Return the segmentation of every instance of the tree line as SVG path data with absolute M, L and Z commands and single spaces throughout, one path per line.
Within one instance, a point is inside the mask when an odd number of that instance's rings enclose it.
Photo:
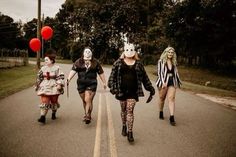
M 55 48 L 62 58 L 75 60 L 80 56 L 82 51 L 85 46 L 89 46 L 93 49 L 95 56 L 105 63 L 111 63 L 118 58 L 125 38 L 130 42 L 135 43 L 145 64 L 155 64 L 162 51 L 169 45 L 175 47 L 179 60 L 179 64 L 184 64 L 200 66 L 210 68 L 235 68 L 236 52 L 235 53 L 236 17 L 236 0 L 140 0 L 118 0 L 114 1 L 108 0 L 67 0 L 61 7 L 61 8 L 54 18 L 46 17 L 41 24 L 51 26 L 54 31 L 54 35 L 51 41 L 44 42 L 44 49 L 51 47 Z M 14 22 L 12 18 L 6 15 L 0 14 L 0 48 L 7 48 L 12 49 L 17 48 L 22 49 L 29 49 L 29 53 L 30 57 L 35 55 L 28 47 L 28 41 L 32 38 L 36 36 L 37 26 L 37 19 L 34 19 L 24 24 L 20 22 Z

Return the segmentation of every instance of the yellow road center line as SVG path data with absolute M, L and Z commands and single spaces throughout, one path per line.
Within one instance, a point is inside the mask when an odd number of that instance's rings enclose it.
M 110 105 L 110 103 L 108 99 L 108 97 L 106 94 L 106 98 L 107 112 L 108 125 L 109 141 L 110 151 L 111 157 L 117 157 L 117 149 L 115 140 L 114 129 L 113 125 L 112 116 Z
M 100 157 L 100 153 L 101 137 L 101 120 L 102 106 L 101 108 L 102 96 L 100 92 L 99 96 L 98 111 L 98 115 L 97 122 L 96 131 L 95 142 L 94 149 L 94 153 L 93 157 Z

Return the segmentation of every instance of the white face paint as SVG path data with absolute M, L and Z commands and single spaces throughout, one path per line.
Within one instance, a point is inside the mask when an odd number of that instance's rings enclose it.
M 47 64 L 47 66 L 52 64 L 52 59 L 51 61 L 49 57 L 45 57 L 44 59 L 45 63 L 46 66 Z
M 126 57 L 133 57 L 134 56 L 136 52 L 135 53 L 135 48 L 133 44 L 125 44 L 124 49 L 124 53 Z

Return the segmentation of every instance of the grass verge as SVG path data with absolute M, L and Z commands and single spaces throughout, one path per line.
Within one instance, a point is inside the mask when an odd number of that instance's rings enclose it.
M 56 57 L 56 63 L 69 64 L 73 64 L 72 60 L 68 60 L 58 59 Z M 36 63 L 36 58 L 31 57 L 30 56 L 29 61 L 35 61 Z M 40 61 L 43 62 L 44 62 L 44 59 L 41 58 Z
M 27 88 L 31 86 L 35 83 L 36 74 L 35 65 L 27 65 L 29 66 L 13 67 L 15 68 L 5 69 L 0 69 L 0 99 L 1 99 L 15 93 L 19 91 Z

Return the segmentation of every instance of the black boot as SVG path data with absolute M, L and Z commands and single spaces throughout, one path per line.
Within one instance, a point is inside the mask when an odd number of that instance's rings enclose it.
M 87 115 L 85 119 L 85 124 L 89 124 L 91 121 L 91 116 Z
M 125 125 L 123 125 L 122 130 L 122 134 L 123 136 L 127 136 L 127 126 Z
M 169 118 L 170 122 L 170 124 L 173 126 L 177 125 L 176 124 L 174 117 L 175 116 L 170 116 L 170 120 Z
M 85 122 L 87 124 L 88 124 L 92 121 L 90 119 L 86 119 Z
M 54 120 L 56 119 L 56 112 L 53 112 L 52 115 L 51 119 Z
M 38 120 L 38 122 L 40 122 L 44 124 L 45 124 L 46 120 L 45 116 L 41 116 Z
M 128 132 L 127 138 L 129 142 L 134 142 L 133 133 L 134 132 Z
M 164 119 L 163 112 L 164 111 L 160 111 L 159 115 L 159 119 L 163 119 L 162 120 Z

